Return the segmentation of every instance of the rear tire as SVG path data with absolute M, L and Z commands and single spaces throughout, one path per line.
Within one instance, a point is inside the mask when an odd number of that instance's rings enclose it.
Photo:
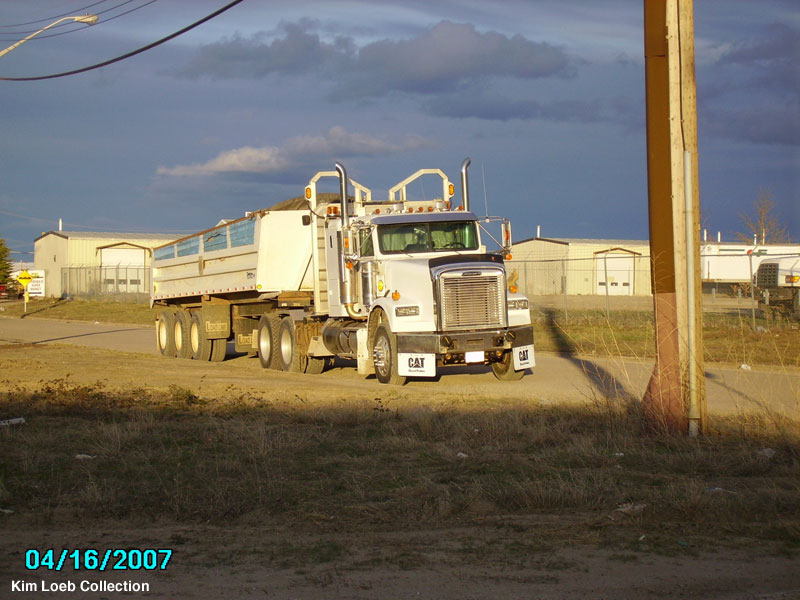
M 268 313 L 262 315 L 259 321 L 258 332 L 258 355 L 263 368 L 276 369 L 280 369 L 276 356 L 277 340 L 277 331 L 280 318 L 274 314 Z
M 193 357 L 190 343 L 190 336 L 191 316 L 186 310 L 182 309 L 174 314 L 174 341 L 177 358 L 189 359 Z
M 301 353 L 298 347 L 295 325 L 291 317 L 283 317 L 278 324 L 276 339 L 275 351 L 278 367 L 280 370 L 288 372 L 301 373 L 305 371 L 307 357 Z
M 402 386 L 406 380 L 406 376 L 400 376 L 398 372 L 398 359 L 396 335 L 391 330 L 387 323 L 380 323 L 375 332 L 372 354 L 375 374 L 378 381 L 384 384 L 397 385 Z
M 175 313 L 171 310 L 167 309 L 160 312 L 156 322 L 156 330 L 157 346 L 160 354 L 166 357 L 175 357 L 176 353 L 174 333 L 175 321 Z
M 192 359 L 202 361 L 208 361 L 211 357 L 213 346 L 212 341 L 206 337 L 204 320 L 202 319 L 200 311 L 194 311 L 191 316 L 189 330 L 189 349 Z
M 495 376 L 498 380 L 505 381 L 519 381 L 524 375 L 525 369 L 518 371 L 514 370 L 513 357 L 513 350 L 508 350 L 503 355 L 501 361 L 492 363 L 492 369 Z
M 209 360 L 212 362 L 221 362 L 225 359 L 227 351 L 227 339 L 220 338 L 211 340 L 212 346 L 211 354 Z

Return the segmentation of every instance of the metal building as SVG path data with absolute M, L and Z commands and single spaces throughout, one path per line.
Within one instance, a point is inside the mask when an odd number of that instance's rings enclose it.
M 533 238 L 514 243 L 512 251 L 513 258 L 509 265 L 513 277 L 516 271 L 520 290 L 530 295 L 551 295 L 558 294 L 581 295 L 606 294 L 606 288 L 609 295 L 647 295 L 651 294 L 649 251 L 649 242 L 638 240 L 615 240 L 560 238 L 555 239 Z
M 178 238 L 177 234 L 64 231 L 48 231 L 34 241 L 34 267 L 45 272 L 45 296 L 78 295 L 127 294 L 133 293 L 148 294 L 150 289 L 149 270 L 152 257 L 152 248 Z

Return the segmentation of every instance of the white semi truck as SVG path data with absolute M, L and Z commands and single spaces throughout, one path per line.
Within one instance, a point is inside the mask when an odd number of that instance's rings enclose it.
M 451 208 L 454 186 L 440 169 L 422 169 L 390 189 L 387 201 L 373 201 L 371 191 L 348 177 L 343 166 L 337 162 L 335 171 L 318 172 L 305 188 L 305 198 L 254 213 L 153 249 L 151 304 L 159 308 L 156 324 L 157 343 L 161 355 L 215 361 L 224 359 L 228 340 L 233 339 L 236 351 L 257 354 L 264 368 L 318 374 L 334 356 L 356 360 L 359 374 L 374 374 L 380 382 L 402 385 L 407 377 L 435 377 L 441 365 L 489 364 L 498 380 L 517 380 L 535 364 L 533 333 L 527 299 L 507 282 L 504 260 L 511 246 L 510 222 L 501 220 L 501 252 L 486 252 L 477 218 L 469 209 L 467 172 L 470 161 L 466 158 L 461 169 L 462 206 Z M 442 182 L 442 198 L 425 201 L 407 199 L 407 186 L 422 175 L 438 175 Z M 339 194 L 316 193 L 320 178 L 338 178 Z
M 756 275 L 756 284 L 761 294 L 760 309 L 766 313 L 774 311 L 800 319 L 800 256 L 787 256 L 779 259 L 764 261 L 759 265 Z

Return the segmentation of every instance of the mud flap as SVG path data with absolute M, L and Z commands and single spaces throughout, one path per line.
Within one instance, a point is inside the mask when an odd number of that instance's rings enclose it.
M 534 346 L 531 344 L 529 345 L 520 346 L 512 349 L 514 370 L 519 371 L 524 369 L 533 368 L 535 364 Z

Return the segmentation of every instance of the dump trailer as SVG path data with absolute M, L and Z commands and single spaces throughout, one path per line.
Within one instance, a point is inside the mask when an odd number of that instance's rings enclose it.
M 756 274 L 756 284 L 761 296 L 759 304 L 760 309 L 766 314 L 776 313 L 800 319 L 800 256 L 788 256 L 774 260 L 765 261 L 760 264 Z
M 305 188 L 305 195 L 286 205 L 248 213 L 244 217 L 154 248 L 151 304 L 159 309 L 155 326 L 159 352 L 164 356 L 216 361 L 224 359 L 228 340 L 233 340 L 236 351 L 258 356 L 263 367 L 291 372 L 320 373 L 336 356 L 356 361 L 359 374 L 374 375 L 381 383 L 402 384 L 407 377 L 433 377 L 445 365 L 489 364 L 498 380 L 516 380 L 535 365 L 534 340 L 527 298 L 507 281 L 504 260 L 510 258 L 511 230 L 508 220 L 500 218 L 501 248 L 499 252 L 488 252 L 481 239 L 479 220 L 469 209 L 468 176 L 469 158 L 461 168 L 462 205 L 451 207 L 454 186 L 440 169 L 422 169 L 391 188 L 387 201 L 373 201 L 371 190 L 348 178 L 344 167 L 336 162 L 336 170 L 316 173 Z M 424 174 L 441 177 L 442 197 L 431 200 L 408 200 L 407 187 Z M 338 178 L 339 194 L 317 193 L 317 184 L 324 178 Z

